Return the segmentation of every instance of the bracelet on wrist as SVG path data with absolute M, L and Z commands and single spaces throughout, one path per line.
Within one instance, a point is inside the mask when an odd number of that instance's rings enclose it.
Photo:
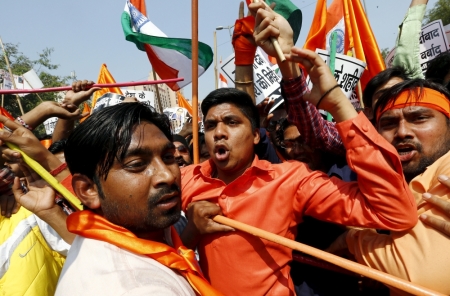
M 19 116 L 15 119 L 22 125 L 22 126 L 31 131 L 34 129 L 29 125 Z
M 316 105 L 316 108 L 319 109 L 319 106 L 322 100 L 335 89 L 341 86 L 338 84 L 337 84 L 331 88 L 322 95 L 322 97 L 321 97 Z

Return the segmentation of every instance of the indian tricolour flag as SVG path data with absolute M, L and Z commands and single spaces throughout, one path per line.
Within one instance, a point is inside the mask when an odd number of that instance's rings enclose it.
M 125 8 L 122 17 L 122 26 L 126 40 L 133 42 L 141 50 L 146 52 L 152 66 L 161 79 L 167 79 L 183 77 L 184 81 L 173 83 L 167 83 L 172 90 L 176 91 L 188 84 L 192 82 L 192 40 L 180 38 L 169 38 L 146 17 L 145 0 L 132 0 L 126 2 Z M 203 74 L 211 64 L 213 59 L 213 53 L 211 48 L 206 44 L 199 42 L 199 61 L 198 70 L 199 76 Z

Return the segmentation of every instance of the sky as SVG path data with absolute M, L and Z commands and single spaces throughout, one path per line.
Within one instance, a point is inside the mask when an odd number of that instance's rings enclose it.
M 28 0 L 12 1 L 0 0 L 0 36 L 4 43 L 18 44 L 21 52 L 32 59 L 38 59 L 38 53 L 45 48 L 53 48 L 52 62 L 59 65 L 59 69 L 49 72 L 55 75 L 68 76 L 74 71 L 78 80 L 85 79 L 96 81 L 101 66 L 104 62 L 117 82 L 136 81 L 146 80 L 151 70 L 151 66 L 145 53 L 138 50 L 134 44 L 125 40 L 120 21 L 125 4 L 124 0 L 82 0 L 72 1 L 50 0 Z M 368 17 L 380 49 L 394 47 L 399 26 L 412 0 L 365 0 Z M 148 18 L 168 36 L 175 38 L 191 38 L 191 0 L 170 0 L 158 1 L 146 0 Z M 213 47 L 213 34 L 218 26 L 233 26 L 238 14 L 239 0 L 199 0 L 199 40 Z M 316 5 L 317 0 L 291 0 L 303 12 L 303 23 L 300 35 L 296 45 L 302 47 L 309 31 Z M 214 87 L 214 68 L 212 64 L 199 79 L 198 99 L 202 100 Z M 226 59 L 232 52 L 229 30 L 217 30 L 218 58 Z M 182 89 L 185 97 L 191 99 L 192 89 L 190 84 Z M 433 7 L 438 0 L 429 0 L 428 8 Z M 333 1 L 328 0 L 328 6 Z

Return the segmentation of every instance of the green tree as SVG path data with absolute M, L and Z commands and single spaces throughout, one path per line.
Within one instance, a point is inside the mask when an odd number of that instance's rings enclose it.
M 381 48 L 381 53 L 383 60 L 386 60 L 387 55 L 390 53 L 390 49 L 388 48 L 383 48 L 382 50 Z
M 5 52 L 9 60 L 11 68 L 13 74 L 17 75 L 21 75 L 32 69 L 35 70 L 45 87 L 55 87 L 67 85 L 68 77 L 63 77 L 51 74 L 50 71 L 58 69 L 59 65 L 53 64 L 51 61 L 51 55 L 54 50 L 51 48 L 46 48 L 39 53 L 38 54 L 39 58 L 34 61 L 19 51 L 19 47 L 17 44 L 5 43 Z M 4 107 L 8 112 L 14 116 L 18 116 L 21 114 L 19 106 L 15 95 L 4 95 Z M 32 109 L 41 102 L 37 94 L 29 94 L 24 97 L 21 97 L 21 103 L 25 113 Z M 58 93 L 40 93 L 39 95 L 42 100 L 47 101 L 56 101 Z M 0 61 L 0 69 L 8 70 L 5 60 L 2 53 Z M 35 129 L 35 134 L 39 136 L 45 135 L 45 131 L 42 126 Z
M 433 21 L 441 19 L 444 25 L 450 24 L 450 0 L 438 0 L 435 5 L 426 12 L 424 19 L 424 24 L 426 24 Z

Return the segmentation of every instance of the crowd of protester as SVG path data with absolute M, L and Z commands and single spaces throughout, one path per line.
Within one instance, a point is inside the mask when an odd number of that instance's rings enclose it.
M 252 16 L 243 17 L 243 3 L 234 29 L 233 42 L 236 58 L 235 87 L 213 90 L 202 102 L 204 132 L 198 134 L 198 155 L 194 155 L 192 122 L 187 122 L 179 134 L 172 134 L 168 117 L 133 99 L 89 114 L 81 114 L 79 106 L 99 89 L 91 87 L 92 81 L 76 81 L 61 103 L 45 102 L 16 120 L 0 115 L 0 148 L 4 165 L 0 172 L 0 295 L 390 295 L 406 295 L 403 291 L 379 283 L 295 252 L 291 249 L 213 221 L 215 215 L 221 215 L 346 258 L 441 293 L 450 295 L 450 261 L 446 245 L 450 243 L 450 54 L 446 51 L 431 62 L 425 75 L 419 70 L 417 39 L 427 0 L 413 0 L 400 30 L 394 65 L 374 76 L 363 91 L 364 112 L 358 112 L 339 88 L 327 65 L 316 53 L 293 46 L 292 29 L 285 19 L 259 2 L 248 5 Z M 281 87 L 283 103 L 265 100 L 256 106 L 253 88 L 253 61 L 257 45 L 269 55 L 277 57 L 275 48 L 269 40 L 276 37 L 288 61 L 277 60 L 282 77 Z M 21 153 L 5 144 L 12 143 L 38 163 L 79 199 L 84 210 L 79 211 L 37 175 L 25 162 Z M 32 133 L 32 129 L 51 117 L 59 117 L 48 150 Z M 325 119 L 318 109 L 329 111 L 334 121 Z M 313 87 L 308 89 L 304 71 L 308 73 Z

